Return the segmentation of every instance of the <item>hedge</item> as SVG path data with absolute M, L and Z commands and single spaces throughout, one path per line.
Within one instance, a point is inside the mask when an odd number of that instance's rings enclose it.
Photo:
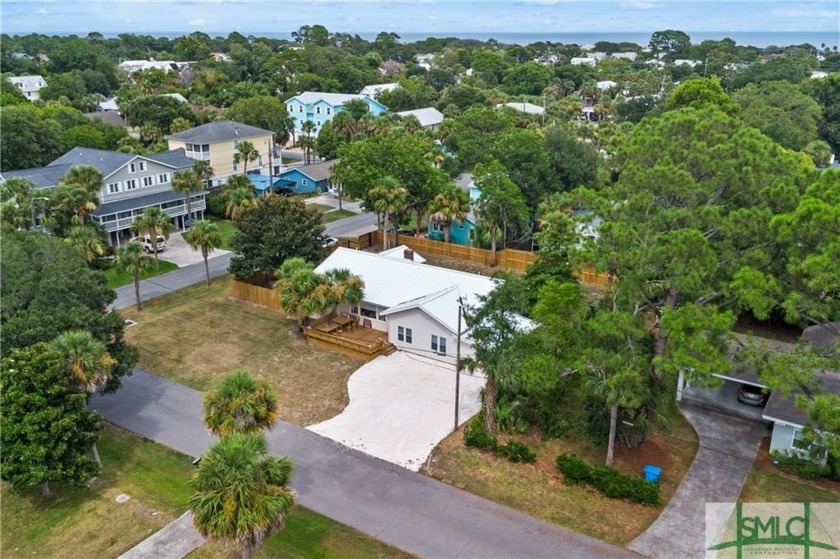
M 612 498 L 621 498 L 649 506 L 660 507 L 662 503 L 659 484 L 645 481 L 641 478 L 626 475 L 615 469 L 603 466 L 591 466 L 583 460 L 575 455 L 559 455 L 556 462 L 558 468 L 563 474 L 566 482 L 570 484 L 593 486 L 606 496 Z

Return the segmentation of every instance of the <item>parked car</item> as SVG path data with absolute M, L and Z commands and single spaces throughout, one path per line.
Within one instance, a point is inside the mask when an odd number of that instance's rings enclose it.
M 335 245 L 339 242 L 337 238 L 333 237 L 326 237 L 324 240 L 322 247 L 327 248 L 331 247 Z
M 737 400 L 742 403 L 755 406 L 764 406 L 767 402 L 769 395 L 763 388 L 757 386 L 746 384 L 742 384 L 738 391 Z
M 155 250 L 154 245 L 149 235 L 145 235 L 143 236 L 139 236 L 132 239 L 133 242 L 141 243 L 146 253 L 153 253 Z M 162 252 L 166 247 L 166 239 L 162 236 L 157 236 L 157 252 Z

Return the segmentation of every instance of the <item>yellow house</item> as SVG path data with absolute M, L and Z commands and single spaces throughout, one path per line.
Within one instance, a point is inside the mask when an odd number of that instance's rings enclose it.
M 222 185 L 232 175 L 245 172 L 246 166 L 244 161 L 237 162 L 235 158 L 240 142 L 246 141 L 252 143 L 258 154 L 257 160 L 247 163 L 247 171 L 267 169 L 269 162 L 269 156 L 274 146 L 272 131 L 227 120 L 207 123 L 167 137 L 169 149 L 183 148 L 189 158 L 208 161 L 214 172 L 212 186 Z

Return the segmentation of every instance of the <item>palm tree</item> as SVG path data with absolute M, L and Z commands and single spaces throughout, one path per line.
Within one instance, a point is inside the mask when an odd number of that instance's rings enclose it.
M 275 274 L 278 279 L 274 287 L 278 293 L 280 306 L 287 314 L 295 318 L 299 329 L 303 330 L 305 320 L 311 315 L 322 311 L 324 296 L 319 304 L 317 290 L 324 281 L 323 277 L 314 272 L 314 267 L 311 263 L 300 257 L 286 259 Z
M 247 175 L 248 162 L 256 162 L 260 155 L 258 151 L 252 143 L 247 141 L 239 141 L 234 157 L 234 161 L 237 163 L 242 162 L 244 166 L 242 174 Z
M 224 437 L 233 433 L 250 434 L 257 434 L 272 427 L 278 419 L 279 409 L 276 395 L 270 385 L 265 380 L 255 380 L 246 370 L 237 370 L 228 375 L 204 394 L 203 399 L 205 425 L 213 434 Z
M 82 330 L 65 331 L 50 342 L 50 347 L 60 355 L 66 370 L 70 376 L 72 384 L 79 389 L 90 394 L 105 387 L 110 379 L 114 368 L 117 362 L 107 351 L 105 344 L 93 336 L 90 332 Z M 102 464 L 95 441 L 92 450 L 96 462 Z
M 131 230 L 140 235 L 146 235 L 150 237 L 153 248 L 156 267 L 159 267 L 157 243 L 157 236 L 163 236 L 167 241 L 169 238 L 169 234 L 174 227 L 170 216 L 158 206 L 146 207 L 143 214 L 132 223 Z
M 74 226 L 69 229 L 64 240 L 74 248 L 85 260 L 89 265 L 98 257 L 104 255 L 105 246 L 101 239 L 99 234 L 96 229 L 90 226 Z
M 172 181 L 172 190 L 185 196 L 185 200 L 187 208 L 188 223 L 192 223 L 191 199 L 193 193 L 202 190 L 204 184 L 195 171 L 191 169 L 179 171 L 174 173 Z
M 99 205 L 99 197 L 103 184 L 103 177 L 101 172 L 93 166 L 87 165 L 79 165 L 73 167 L 60 179 L 56 193 L 60 206 L 73 213 L 75 222 L 79 225 L 84 225 L 89 213 L 95 210 Z
M 332 130 L 338 135 L 347 141 L 351 141 L 355 135 L 356 131 L 357 123 L 350 113 L 345 111 L 342 111 L 335 115 L 331 122 Z
M 222 236 L 219 228 L 217 224 L 207 220 L 200 220 L 195 223 L 192 229 L 184 233 L 183 237 L 185 241 L 193 250 L 200 250 L 205 264 L 206 282 L 207 286 L 211 285 L 208 262 L 208 254 L 222 245 Z
M 196 529 L 204 536 L 234 541 L 242 559 L 250 559 L 252 553 L 266 537 L 282 528 L 285 518 L 295 505 L 296 493 L 288 487 L 293 467 L 289 457 L 276 457 L 269 454 L 265 437 L 257 435 L 233 434 L 223 438 L 203 456 L 197 471 L 189 483 L 194 492 L 189 501 Z
M 409 115 L 402 118 L 402 126 L 408 134 L 413 134 L 422 129 L 422 125 L 417 117 L 413 115 Z
M 0 220 L 16 229 L 28 229 L 32 226 L 34 209 L 32 205 L 35 186 L 29 179 L 14 177 L 0 183 Z
M 222 198 L 226 200 L 226 214 L 230 219 L 235 219 L 244 208 L 254 206 L 258 203 L 257 195 L 251 182 L 245 175 L 236 175 L 228 178 L 227 182 L 221 194 Z
M 102 189 L 103 181 L 103 174 L 96 168 L 89 165 L 78 165 L 71 168 L 59 181 L 59 185 L 78 185 L 83 187 L 90 193 L 95 195 Z
M 377 186 L 368 191 L 368 195 L 372 202 L 374 210 L 383 215 L 383 250 L 387 250 L 387 235 L 388 227 L 392 214 L 399 213 L 405 210 L 407 202 L 408 191 L 400 185 L 398 180 L 392 177 L 386 177 L 381 180 Z M 396 246 L 397 238 L 396 227 L 394 227 L 394 241 Z
M 450 229 L 453 221 L 460 223 L 465 219 L 470 209 L 469 197 L 467 193 L 453 184 L 441 192 L 430 203 L 428 209 L 430 213 L 430 220 L 436 223 L 443 224 L 445 243 L 450 243 Z
M 316 127 L 315 123 L 309 120 L 307 120 L 301 124 L 301 131 L 303 135 L 298 139 L 298 145 L 304 149 L 304 155 L 305 163 L 308 164 L 311 162 L 311 154 L 312 150 L 315 146 L 315 139 L 311 137 Z
M 204 184 L 209 186 L 208 183 L 210 179 L 214 176 L 214 171 L 210 164 L 210 162 L 206 160 L 195 160 L 192 169 L 196 175 Z
M 363 299 L 364 281 L 358 276 L 351 274 L 348 269 L 334 269 L 324 273 L 325 283 L 329 292 L 324 310 L 330 315 L 334 314 L 338 306 L 343 304 L 356 305 Z
M 141 274 L 146 271 L 151 270 L 154 261 L 144 253 L 144 248 L 138 243 L 130 242 L 123 245 L 118 249 L 114 262 L 114 266 L 117 270 L 131 274 L 135 290 L 136 302 L 136 307 L 139 312 L 141 307 L 139 280 Z

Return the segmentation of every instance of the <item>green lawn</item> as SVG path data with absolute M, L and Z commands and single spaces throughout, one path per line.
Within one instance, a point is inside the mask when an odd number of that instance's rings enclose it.
M 119 272 L 114 269 L 105 270 L 105 274 L 108 281 L 108 286 L 113 289 L 132 283 L 132 278 L 130 274 L 123 272 Z M 146 279 L 172 271 L 178 268 L 176 264 L 163 260 L 159 260 L 159 267 L 141 274 L 141 279 Z
M 830 489 L 836 487 L 840 489 L 840 485 L 825 482 L 826 487 L 817 486 L 817 482 L 811 483 L 804 480 L 799 480 L 792 476 L 778 471 L 774 471 L 763 465 L 754 465 L 751 470 L 740 495 L 740 501 L 752 502 L 840 502 L 840 492 Z
M 13 494 L 7 484 L 0 485 L 2 536 L 0 540 L 0 554 L 3 558 L 58 557 L 113 558 L 126 551 L 183 513 L 190 493 L 187 481 L 194 470 L 190 457 L 107 424 L 98 446 L 104 466 L 102 474 L 89 489 L 56 488 L 53 497 L 44 500 L 38 493 Z M 404 554 L 348 527 L 300 507 L 289 517 L 284 531 L 266 540 L 258 557 L 409 557 Z M 209 542 L 195 553 L 194 557 L 220 557 L 226 545 Z M 123 504 L 115 503 L 115 496 L 125 494 L 131 498 Z
M 236 231 L 235 227 L 230 220 L 224 220 L 217 218 L 210 218 L 210 221 L 216 223 L 220 230 L 222 237 L 222 245 L 220 248 L 224 250 L 232 250 L 230 246 L 230 240 Z
M 348 210 L 342 210 L 336 210 L 324 213 L 322 216 L 322 222 L 325 224 L 333 222 L 344 218 L 353 216 L 357 214 Z

